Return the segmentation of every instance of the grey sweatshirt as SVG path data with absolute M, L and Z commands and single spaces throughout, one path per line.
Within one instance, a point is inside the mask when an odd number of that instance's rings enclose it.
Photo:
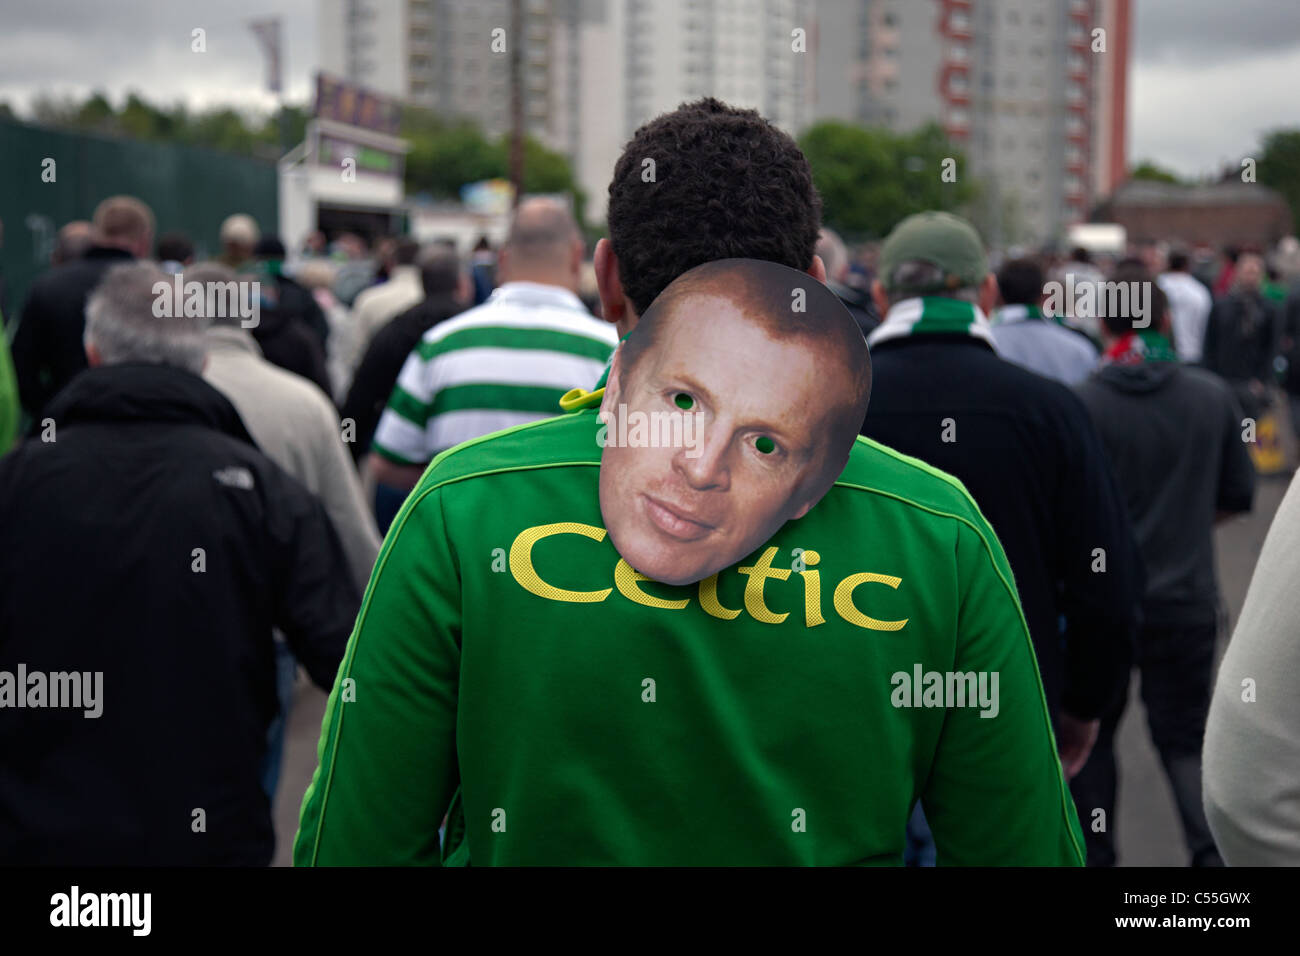
M 267 362 L 250 334 L 241 328 L 216 325 L 208 329 L 208 361 L 203 374 L 206 380 L 228 397 L 263 452 L 319 497 L 336 530 L 362 593 L 366 587 L 381 541 L 355 469 L 342 440 L 339 419 L 332 403 L 313 383 Z
M 1233 866 L 1300 865 L 1300 602 L 1296 601 L 1296 583 L 1300 578 L 1300 482 L 1293 481 L 1270 527 L 1249 588 L 1241 616 L 1220 667 L 1205 734 L 1203 756 L 1203 787 L 1206 816 L 1224 861 Z

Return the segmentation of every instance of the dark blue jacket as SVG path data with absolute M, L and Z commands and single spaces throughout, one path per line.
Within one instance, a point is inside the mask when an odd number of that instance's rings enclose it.
M 1098 717 L 1126 685 L 1143 586 L 1141 561 L 1125 509 L 1102 444 L 1085 407 L 1069 388 L 999 358 L 985 342 L 968 336 L 927 334 L 881 342 L 872 349 L 873 386 L 863 434 L 957 476 L 965 485 L 999 537 L 1011 565 L 1036 651 L 1049 709 L 1055 721 L 1061 708 L 1081 720 Z

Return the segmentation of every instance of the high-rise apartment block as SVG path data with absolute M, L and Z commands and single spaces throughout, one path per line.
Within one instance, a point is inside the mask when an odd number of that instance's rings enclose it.
M 524 122 L 529 133 L 569 157 L 589 198 L 588 215 L 601 219 L 612 166 L 627 139 L 641 122 L 705 94 L 757 110 L 795 135 L 820 118 L 882 126 L 898 132 L 937 122 L 969 159 L 968 174 L 981 182 L 979 220 L 990 241 L 1003 246 L 1057 238 L 1122 181 L 1126 159 L 1125 110 L 1131 15 L 1130 0 L 521 0 Z M 489 136 L 507 132 L 511 121 L 509 52 L 493 52 L 494 37 L 513 42 L 513 0 L 321 0 L 321 69 L 448 114 L 473 117 Z

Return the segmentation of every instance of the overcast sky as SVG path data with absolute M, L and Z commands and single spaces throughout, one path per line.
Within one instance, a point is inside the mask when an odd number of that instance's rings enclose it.
M 196 108 L 219 103 L 268 109 L 275 101 L 263 91 L 264 70 L 257 42 L 245 24 L 250 19 L 278 14 L 284 18 L 287 92 L 291 101 L 308 99 L 317 50 L 316 0 L 0 0 L 0 97 L 23 111 L 37 92 L 82 95 L 102 88 L 118 103 L 130 89 L 140 90 L 151 101 L 168 103 L 182 99 Z M 1209 172 L 1254 150 L 1263 131 L 1278 126 L 1300 126 L 1300 3 L 1295 0 L 1134 0 L 1136 37 L 1131 73 L 1129 154 L 1132 162 L 1147 158 L 1187 176 Z M 206 29 L 207 52 L 191 53 L 191 30 Z

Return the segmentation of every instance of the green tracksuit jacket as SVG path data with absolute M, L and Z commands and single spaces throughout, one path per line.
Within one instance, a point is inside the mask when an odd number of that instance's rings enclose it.
M 324 718 L 317 771 L 305 797 L 294 852 L 295 865 L 370 864 L 900 864 L 910 809 L 921 799 L 942 864 L 1082 865 L 1082 834 L 1060 767 L 1036 665 L 1009 566 L 994 533 L 960 483 L 942 472 L 860 437 L 836 486 L 802 519 L 786 523 L 762 550 L 696 586 L 668 586 L 645 580 L 621 563 L 602 526 L 598 497 L 598 420 L 591 408 L 473 440 L 438 456 L 404 505 L 381 550 Z M 985 676 L 986 703 L 976 706 L 974 685 L 945 677 L 950 672 Z M 446 854 L 440 853 L 437 829 L 451 807 Z

